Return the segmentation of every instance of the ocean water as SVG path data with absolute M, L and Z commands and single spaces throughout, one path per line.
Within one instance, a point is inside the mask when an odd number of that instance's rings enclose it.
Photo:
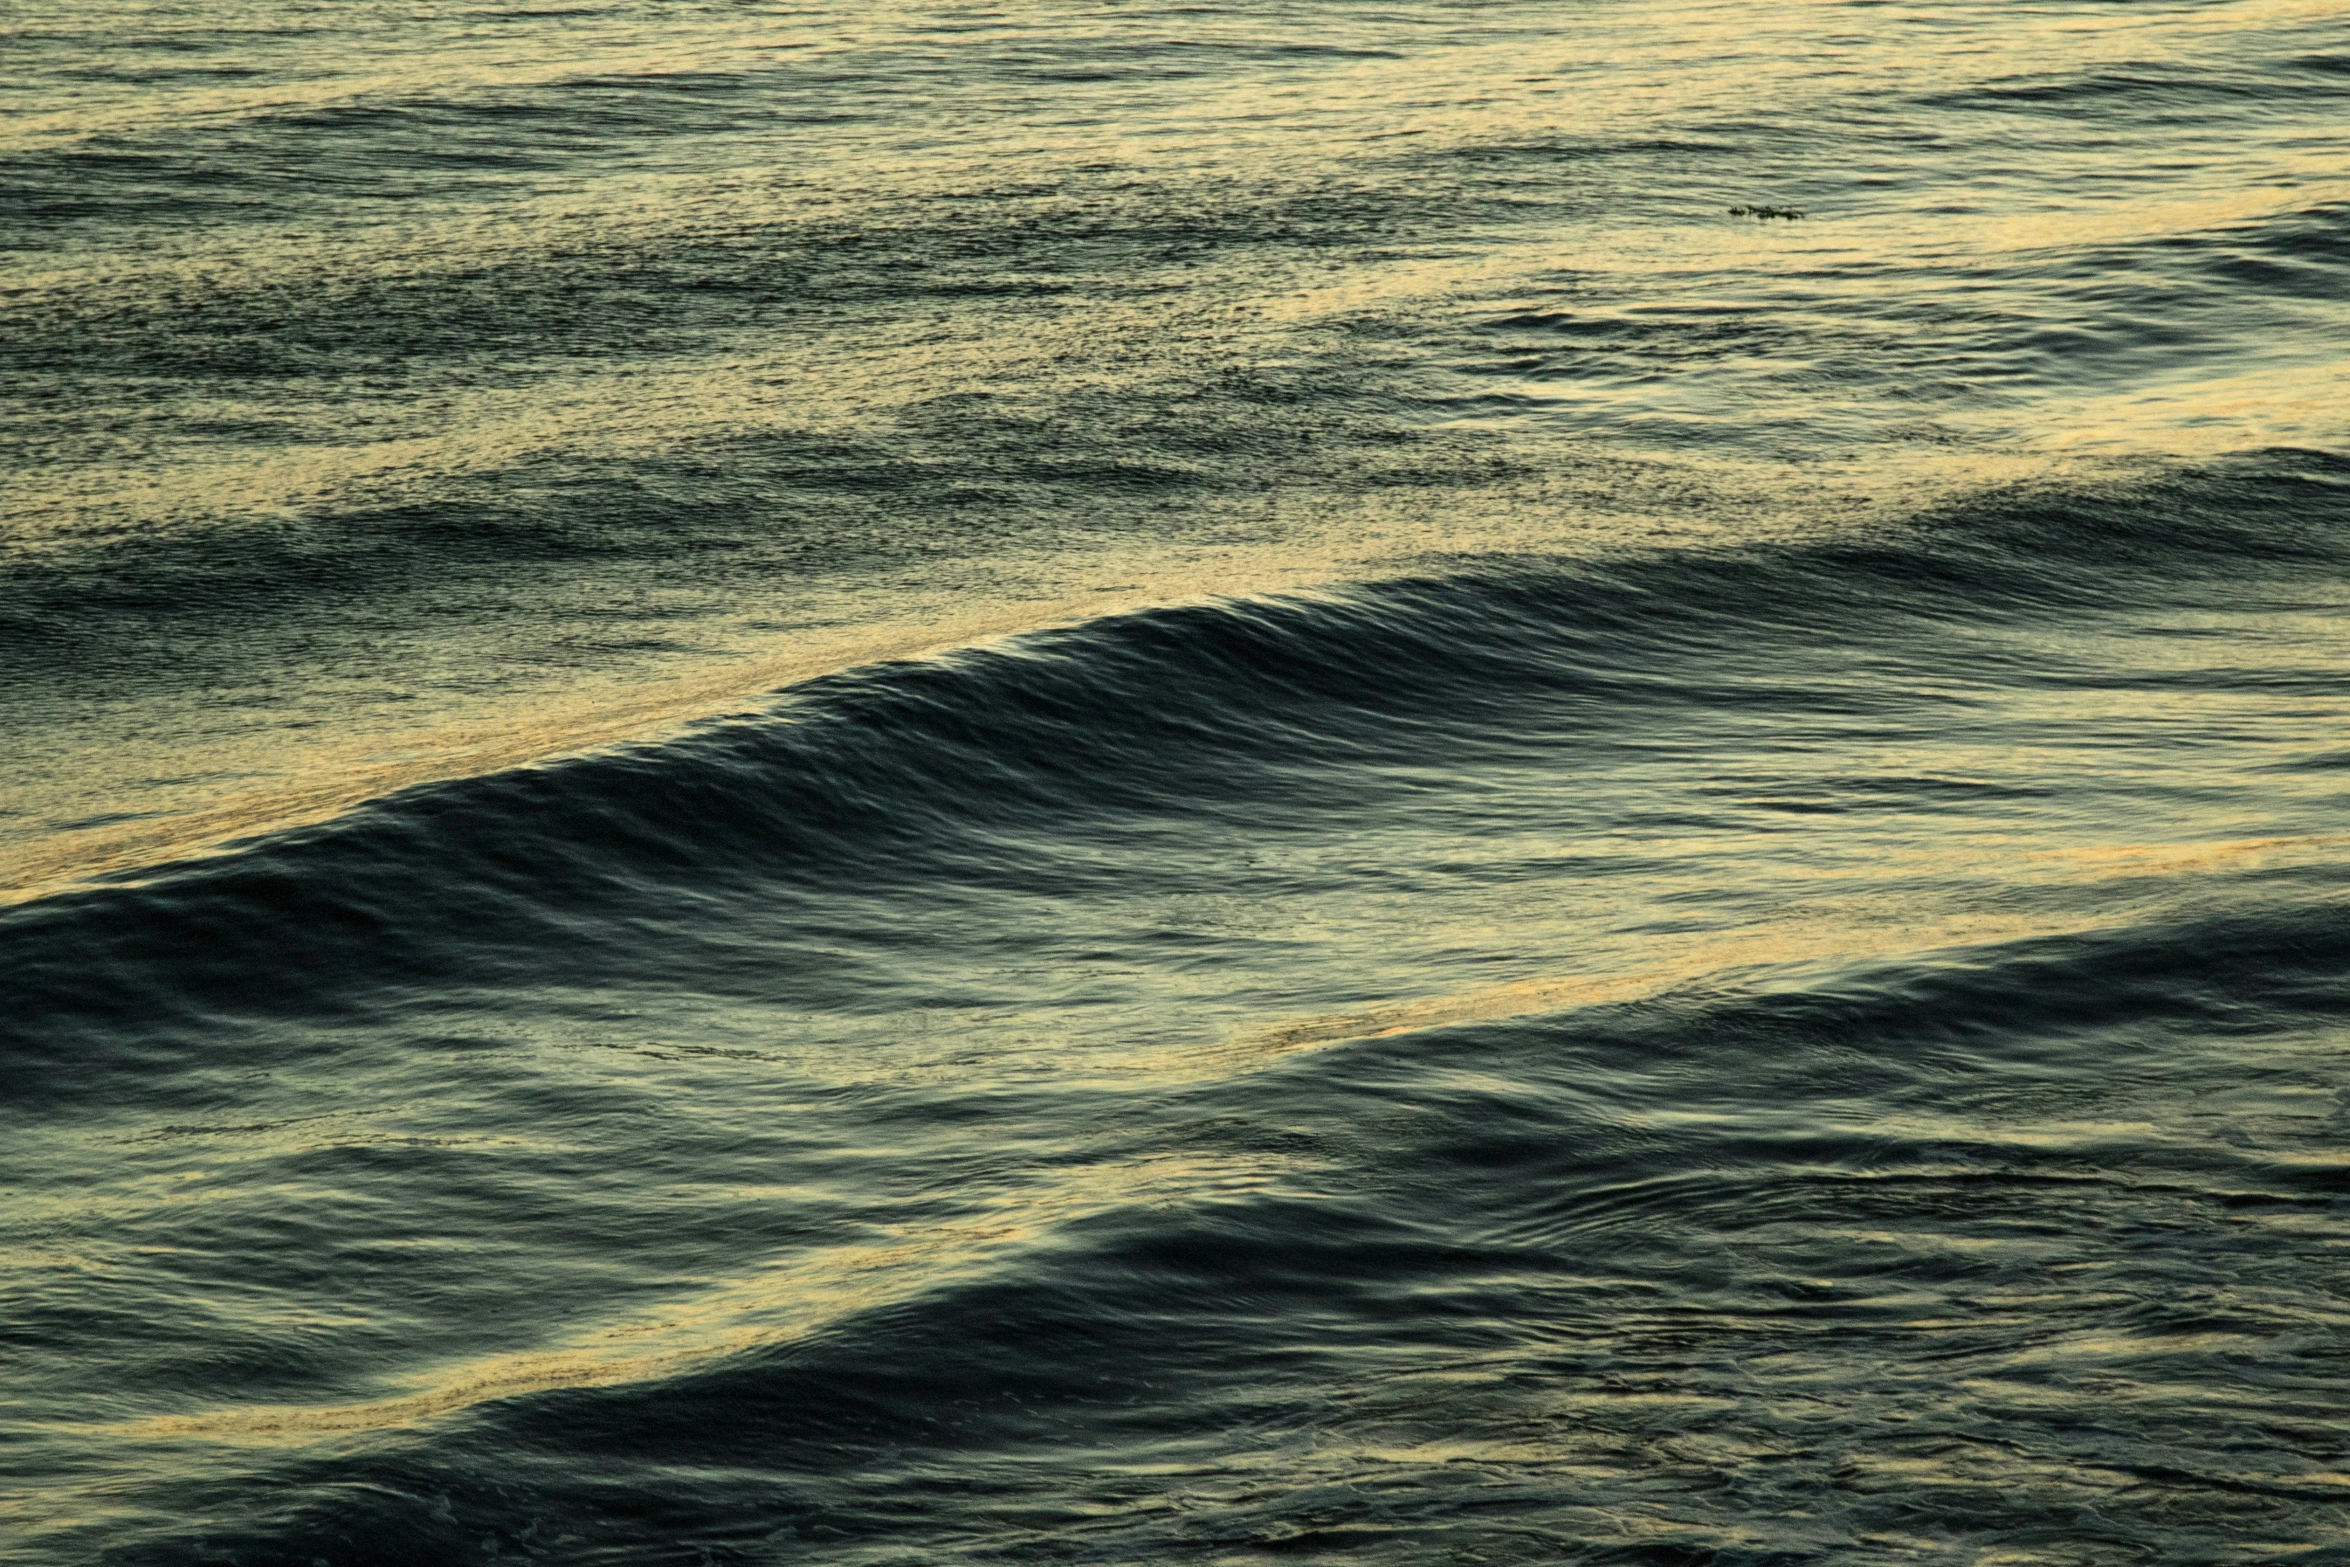
M 15 0 L 0 38 L 0 1561 L 44 1564 L 1633 1562 L 1638 1563 L 2350 1563 L 2350 16 L 2303 0 L 1864 0 L 939 5 Z

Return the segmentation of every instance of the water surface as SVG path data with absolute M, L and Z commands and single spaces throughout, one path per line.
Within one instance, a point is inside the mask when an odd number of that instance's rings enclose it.
M 2350 31 L 2326 4 L 1517 4 L 657 8 L 28 2 L 0 23 L 0 553 L 0 1019 L 2 1556 L 31 1563 L 1204 1561 L 2265 1562 L 2350 1556 L 2350 959 L 2350 383 Z

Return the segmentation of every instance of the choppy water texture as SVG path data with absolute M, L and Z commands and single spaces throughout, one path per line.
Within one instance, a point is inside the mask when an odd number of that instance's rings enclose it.
M 2329 1562 L 2350 1550 L 2350 23 L 2336 4 L 1497 4 L 708 8 L 19 0 L 0 19 L 0 400 L 8 427 L 0 644 L 0 1558 L 28 1563 L 897 1562 Z

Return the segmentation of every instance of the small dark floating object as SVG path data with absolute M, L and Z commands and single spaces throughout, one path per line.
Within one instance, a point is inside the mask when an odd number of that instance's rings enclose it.
M 1798 209 L 1757 205 L 1732 207 L 1729 211 L 1732 216 L 1749 216 L 1761 219 L 1779 219 L 1794 220 L 1803 218 L 1805 214 Z

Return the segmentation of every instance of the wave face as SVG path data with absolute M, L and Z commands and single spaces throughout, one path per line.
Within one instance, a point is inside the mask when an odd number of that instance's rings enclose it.
M 0 401 L 13 428 L 0 578 L 1 1560 L 41 1564 L 912 1561 L 2329 1562 L 2350 1553 L 2350 1206 L 2350 395 L 2350 54 L 2323 6 L 1441 6 L 939 11 L 42 4 L 7 21 L 19 88 L 0 112 Z

